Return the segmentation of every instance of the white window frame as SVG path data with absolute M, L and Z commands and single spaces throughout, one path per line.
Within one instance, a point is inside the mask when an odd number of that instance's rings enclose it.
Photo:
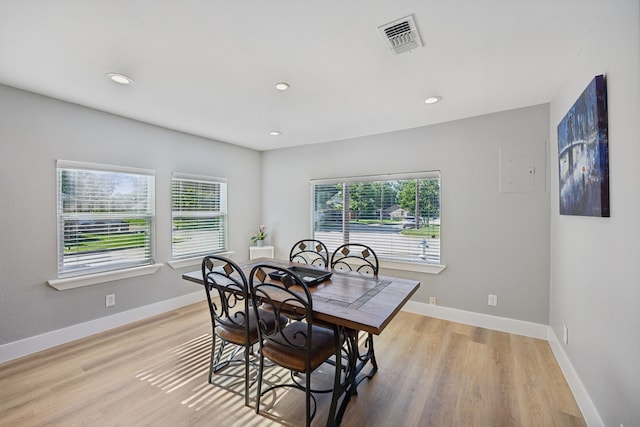
M 311 206 L 310 235 L 321 240 L 328 239 L 317 227 L 316 222 L 315 189 L 316 185 L 326 185 L 382 182 L 437 178 L 441 184 L 440 170 L 408 173 L 335 178 L 310 180 L 310 202 Z M 362 243 L 369 244 L 377 254 L 382 268 L 415 271 L 427 273 L 438 274 L 447 267 L 441 263 L 440 241 L 442 236 L 440 218 L 437 218 L 440 230 L 438 241 L 428 239 L 429 244 L 437 246 L 438 257 L 435 259 L 426 257 L 420 258 L 421 253 L 415 257 L 403 257 L 395 256 L 384 248 L 384 241 L 379 241 L 383 246 L 376 251 L 376 242 L 361 239 L 349 240 L 355 243 Z M 342 230 L 342 238 L 348 241 L 351 233 L 348 228 Z M 324 241 L 330 247 L 330 252 L 335 249 L 338 242 Z M 441 206 L 442 194 L 440 185 L 440 210 Z M 345 214 L 343 210 L 343 219 Z
M 172 260 L 168 263 L 173 267 L 189 265 L 195 260 L 200 261 L 203 256 L 210 254 L 228 254 L 227 195 L 227 178 L 213 177 L 176 172 L 172 173 L 171 196 L 172 221 L 171 246 Z M 218 200 L 213 200 L 213 205 L 219 208 L 215 210 L 175 210 L 174 185 L 180 182 L 187 182 L 193 184 L 201 184 L 205 186 L 213 185 L 218 187 Z M 181 236 L 175 222 L 177 218 L 188 218 L 193 221 L 195 232 L 191 232 L 187 237 L 190 241 L 191 251 L 188 246 L 181 248 L 175 244 L 185 239 L 184 232 Z M 221 227 L 214 231 L 222 232 L 222 238 L 209 240 L 206 229 L 210 226 L 210 220 L 221 218 Z
M 58 249 L 58 278 L 47 282 L 53 287 L 60 290 L 95 284 L 127 277 L 132 277 L 155 272 L 161 264 L 154 264 L 155 242 L 155 170 L 74 161 L 58 160 L 56 164 L 57 233 Z M 144 200 L 139 207 L 119 211 L 95 212 L 63 210 L 62 177 L 63 171 L 85 171 L 92 173 L 120 174 L 124 177 L 146 179 L 146 191 L 143 196 Z M 74 254 L 67 252 L 65 261 L 65 244 L 69 246 L 69 240 L 65 241 L 69 230 L 65 230 L 65 222 L 82 221 L 93 223 L 100 221 L 106 223 L 124 217 L 143 221 L 142 226 L 136 226 L 136 232 L 145 234 L 143 249 L 138 249 L 135 255 L 115 250 L 112 260 L 97 255 L 95 262 L 82 261 L 84 251 L 80 250 Z M 110 225 L 97 231 L 103 235 L 121 233 L 126 233 L 130 230 L 113 229 Z M 72 256 L 77 256 L 75 265 L 69 260 Z

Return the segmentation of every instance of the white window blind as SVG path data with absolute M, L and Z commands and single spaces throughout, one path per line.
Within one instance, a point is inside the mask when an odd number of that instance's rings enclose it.
M 139 266 L 153 263 L 154 220 L 154 199 L 155 171 L 104 165 L 65 161 L 59 160 L 57 164 L 57 208 L 58 230 L 58 277 L 63 278 Z
M 220 178 L 206 177 L 174 173 L 172 179 L 172 259 L 181 259 L 206 255 L 226 251 L 227 247 L 227 188 L 226 179 Z
M 440 173 L 435 171 L 418 173 L 369 177 L 359 177 L 311 181 L 311 187 L 313 210 L 313 236 L 326 244 L 331 252 L 343 243 L 361 243 L 372 247 L 380 259 L 425 264 L 440 264 Z

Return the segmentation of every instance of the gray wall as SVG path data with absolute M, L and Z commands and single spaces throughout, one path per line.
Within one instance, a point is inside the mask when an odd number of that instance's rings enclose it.
M 0 251 L 0 345 L 119 312 L 198 291 L 197 286 L 183 281 L 180 276 L 185 269 L 173 269 L 166 265 L 153 275 L 105 283 L 72 290 L 57 291 L 47 285 L 46 281 L 57 277 L 56 248 L 56 159 L 72 160 L 138 167 L 156 170 L 156 262 L 166 262 L 170 257 L 170 180 L 172 171 L 223 177 L 228 177 L 230 246 L 242 259 L 247 257 L 252 230 L 259 225 L 261 153 L 152 126 L 11 88 L 0 86 Z M 116 307 L 105 308 L 105 294 L 116 293 Z
M 637 170 L 640 159 L 640 10 L 638 0 L 623 0 L 603 8 L 594 30 L 585 41 L 566 82 L 551 103 L 550 135 L 553 171 L 551 182 L 551 306 L 550 323 L 556 335 L 562 337 L 563 324 L 569 328 L 569 342 L 564 349 L 589 393 L 605 424 L 611 427 L 640 425 L 640 276 L 640 175 Z M 556 126 L 593 77 L 599 74 L 606 74 L 608 94 L 609 148 L 611 218 L 559 216 Z
M 499 148 L 510 149 L 517 153 L 528 153 L 541 147 L 543 152 L 548 138 L 548 104 L 436 125 L 355 139 L 265 152 L 263 160 L 263 193 L 265 220 L 272 233 L 271 240 L 280 256 L 288 256 L 288 250 L 295 241 L 309 235 L 310 219 L 309 179 L 434 170 L 441 170 L 442 202 L 442 263 L 448 267 L 439 275 L 395 271 L 391 273 L 421 280 L 422 285 L 413 300 L 426 303 L 429 296 L 436 296 L 439 305 L 527 321 L 548 324 L 549 279 L 549 191 L 543 186 L 541 191 L 506 193 L 499 193 Z M 487 306 L 488 293 L 498 295 L 498 307 Z M 541 180 L 547 177 L 543 167 L 538 173 Z

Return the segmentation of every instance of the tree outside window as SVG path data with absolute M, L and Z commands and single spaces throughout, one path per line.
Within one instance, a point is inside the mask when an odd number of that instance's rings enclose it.
M 312 183 L 314 206 L 314 238 L 324 241 L 331 250 L 344 243 L 363 243 L 372 247 L 381 259 L 422 263 L 440 263 L 440 180 L 438 172 L 426 172 L 411 175 L 394 177 L 386 176 L 382 179 L 370 178 L 356 178 L 326 182 L 318 181 Z

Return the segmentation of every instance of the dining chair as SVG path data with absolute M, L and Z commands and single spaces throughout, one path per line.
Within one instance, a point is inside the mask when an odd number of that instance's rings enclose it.
M 289 257 L 289 261 L 325 267 L 329 266 L 329 252 L 325 244 L 319 240 L 311 239 L 304 239 L 297 242 L 292 246 Z
M 377 277 L 379 269 L 379 260 L 374 250 L 367 245 L 356 243 L 348 243 L 340 246 L 332 253 L 330 265 L 332 269 L 337 270 L 355 271 L 364 274 L 368 274 Z M 356 350 L 357 358 L 361 361 L 369 360 L 372 365 L 372 369 L 367 375 L 362 377 L 353 390 L 354 394 L 357 394 L 357 385 L 365 378 L 371 379 L 378 369 L 377 362 L 375 357 L 374 342 L 373 334 L 369 332 L 364 343 L 366 349 L 366 353 L 362 354 L 358 345 L 359 339 L 359 330 L 355 329 L 348 329 L 344 332 L 349 336 Z
M 341 382 L 341 362 L 342 336 L 336 324 L 328 328 L 314 324 L 312 294 L 303 280 L 291 270 L 266 264 L 253 267 L 249 278 L 250 292 L 254 305 L 255 315 L 258 320 L 259 346 L 259 364 L 256 405 L 255 410 L 259 414 L 261 398 L 268 392 L 281 387 L 291 387 L 305 392 L 306 426 L 309 426 L 317 411 L 317 401 L 313 394 L 321 391 L 311 390 L 311 374 L 322 364 L 332 358 L 336 360 L 333 387 L 327 391 L 332 392 L 332 398 L 326 425 L 333 425 L 335 421 L 337 402 L 343 390 Z M 265 358 L 274 364 L 290 370 L 291 383 L 273 385 L 262 391 Z M 262 320 L 264 313 L 256 309 L 258 303 L 272 307 L 268 310 L 280 316 L 285 315 L 291 320 L 286 326 L 279 326 L 270 330 Z M 279 275 L 277 280 L 273 280 L 270 276 L 275 273 Z M 301 378 L 304 374 L 304 385 Z M 313 400 L 313 410 L 310 409 Z
M 208 382 L 213 385 L 213 374 L 219 372 L 233 362 L 243 362 L 245 370 L 245 405 L 249 406 L 249 394 L 250 382 L 249 378 L 250 350 L 252 346 L 258 342 L 259 337 L 257 323 L 256 310 L 250 309 L 250 301 L 248 284 L 246 276 L 238 265 L 229 259 L 221 256 L 212 255 L 203 257 L 202 266 L 202 273 L 212 324 L 212 343 L 209 369 Z M 262 309 L 257 308 L 266 330 L 274 330 L 278 324 L 287 324 L 288 319 L 284 317 L 278 317 L 273 312 L 263 313 Z M 221 361 L 227 343 L 235 346 L 226 359 Z M 235 359 L 241 350 L 245 351 L 242 359 Z M 219 339 L 220 344 L 216 353 L 216 343 Z
M 354 243 L 348 243 L 340 246 L 332 253 L 330 265 L 332 269 L 341 270 L 355 271 L 376 276 L 378 275 L 379 267 L 379 263 L 378 258 L 372 248 L 364 244 Z

